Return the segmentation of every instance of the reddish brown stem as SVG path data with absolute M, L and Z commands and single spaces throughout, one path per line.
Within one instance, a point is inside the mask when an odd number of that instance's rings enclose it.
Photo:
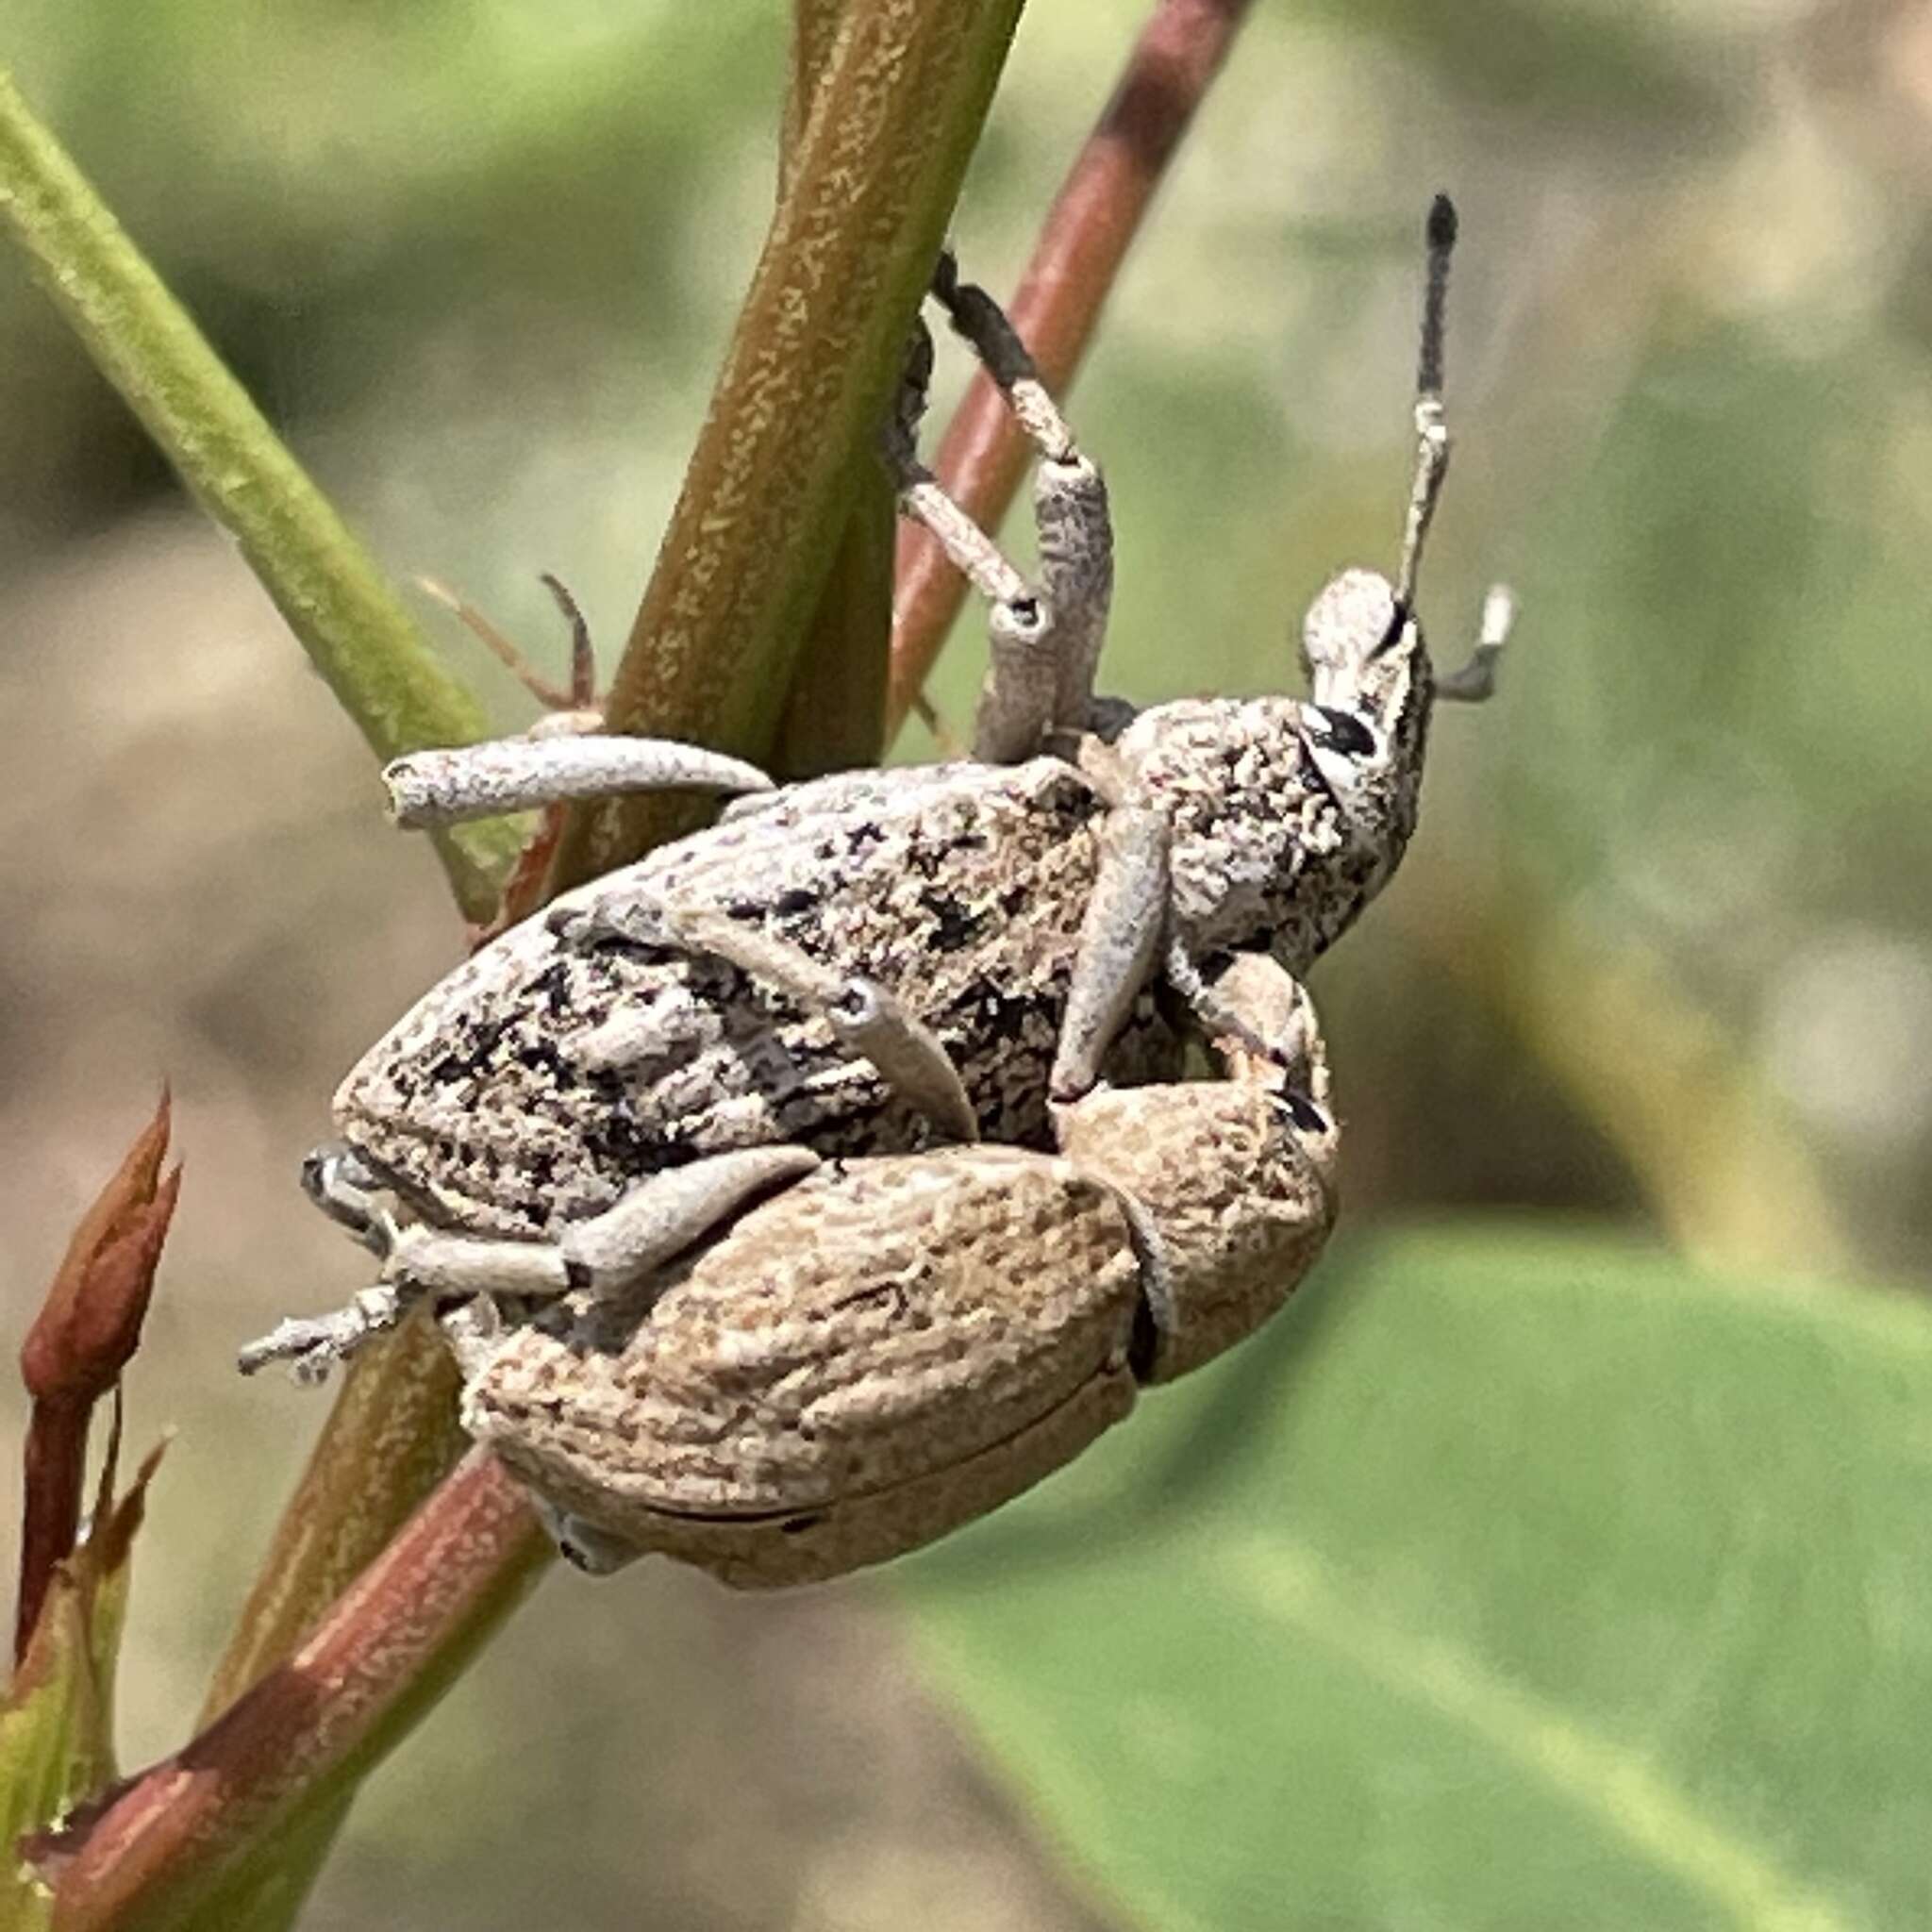
M 1247 12 L 1251 0 L 1160 0 L 1136 43 L 1114 94 L 1062 185 L 1008 311 L 1050 389 L 1059 394 L 1070 385 L 1147 207 Z M 898 540 L 897 592 L 887 724 L 889 742 L 912 709 L 967 591 L 964 581 L 925 532 L 903 524 Z M 933 468 L 954 496 L 986 527 L 995 526 L 1012 501 L 1026 469 L 1026 448 L 990 379 L 976 376 L 946 433 Z
M 32 1407 L 22 1461 L 25 1492 L 23 1511 L 14 1652 L 16 1665 L 25 1657 L 56 1566 L 74 1550 L 81 1510 L 92 1403 L 37 1402 Z
M 467 1456 L 295 1651 L 181 1750 L 130 1779 L 98 1812 L 33 1852 L 56 1883 L 58 1932 L 156 1923 L 205 1903 L 242 1877 L 239 1863 L 298 1807 L 334 1804 L 449 1685 L 541 1569 L 550 1550 L 525 1495 L 485 1451 Z

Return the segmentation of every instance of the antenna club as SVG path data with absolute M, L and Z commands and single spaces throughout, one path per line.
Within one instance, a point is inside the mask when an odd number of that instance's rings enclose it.
M 1438 192 L 1432 201 L 1425 225 L 1425 239 L 1427 247 L 1432 254 L 1446 255 L 1454 246 L 1457 237 L 1458 220 L 1455 205 L 1447 192 Z

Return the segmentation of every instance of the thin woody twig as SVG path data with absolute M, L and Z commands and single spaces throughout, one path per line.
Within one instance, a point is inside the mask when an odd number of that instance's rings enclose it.
M 1008 312 L 1049 388 L 1058 395 L 1069 386 L 1154 193 L 1249 9 L 1250 0 L 1158 0 L 1101 119 L 1083 147 L 1057 197 Z M 901 525 L 887 729 L 889 742 L 912 710 L 965 595 L 966 585 L 924 531 Z M 931 467 L 948 492 L 983 528 L 996 527 L 1026 472 L 1027 447 L 989 377 L 974 377 Z

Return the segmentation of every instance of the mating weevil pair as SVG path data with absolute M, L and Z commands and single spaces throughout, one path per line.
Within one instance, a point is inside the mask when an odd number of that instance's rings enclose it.
M 1441 401 L 1441 324 L 1455 215 L 1441 197 L 1430 211 L 1415 474 L 1395 581 L 1354 569 L 1321 592 L 1303 628 L 1308 699 L 1190 700 L 1139 711 L 1091 691 L 1113 578 L 1107 493 L 995 304 L 942 263 L 933 291 L 1036 446 L 1041 587 L 1034 591 L 918 463 L 915 438 L 932 349 L 921 329 L 886 446 L 903 512 L 925 525 L 991 603 L 991 660 L 970 762 L 838 776 L 779 790 L 741 762 L 660 741 L 556 734 L 401 759 L 386 774 L 399 822 L 424 825 L 558 799 L 675 786 L 741 793 L 717 824 L 571 894 L 491 942 L 429 992 L 350 1073 L 334 1102 L 341 1141 L 308 1163 L 311 1195 L 381 1257 L 379 1283 L 335 1315 L 288 1322 L 243 1353 L 244 1369 L 283 1357 L 309 1379 L 425 1299 L 437 1304 L 466 1373 L 465 1423 L 548 1501 L 567 1552 L 596 1567 L 662 1548 L 747 1585 L 809 1580 L 913 1547 L 1027 1486 L 1122 1414 L 1136 1383 L 1179 1373 L 1251 1331 L 1292 1289 L 1333 1221 L 1335 1134 L 1324 1052 L 1300 975 L 1391 876 L 1413 829 L 1432 701 L 1487 696 L 1509 602 L 1492 592 L 1475 658 L 1451 679 L 1435 678 L 1413 605 L 1418 564 L 1449 456 Z M 1183 1082 L 1185 1051 L 1210 1042 L 1224 1078 Z

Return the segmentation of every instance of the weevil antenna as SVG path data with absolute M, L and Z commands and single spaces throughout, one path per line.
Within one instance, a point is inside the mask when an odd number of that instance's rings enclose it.
M 1496 684 L 1496 669 L 1513 624 L 1516 608 L 1514 595 L 1507 585 L 1499 583 L 1491 586 L 1485 598 L 1477 641 L 1470 660 L 1457 671 L 1437 678 L 1435 694 L 1438 699 L 1470 703 L 1485 702 L 1493 694 Z
M 1426 274 L 1414 416 L 1418 442 L 1417 457 L 1396 582 L 1396 597 L 1404 611 L 1412 608 L 1424 544 L 1448 467 L 1451 443 L 1444 417 L 1442 396 L 1446 304 L 1450 262 L 1457 233 L 1457 216 L 1449 195 L 1438 192 L 1431 205 L 1425 225 Z

